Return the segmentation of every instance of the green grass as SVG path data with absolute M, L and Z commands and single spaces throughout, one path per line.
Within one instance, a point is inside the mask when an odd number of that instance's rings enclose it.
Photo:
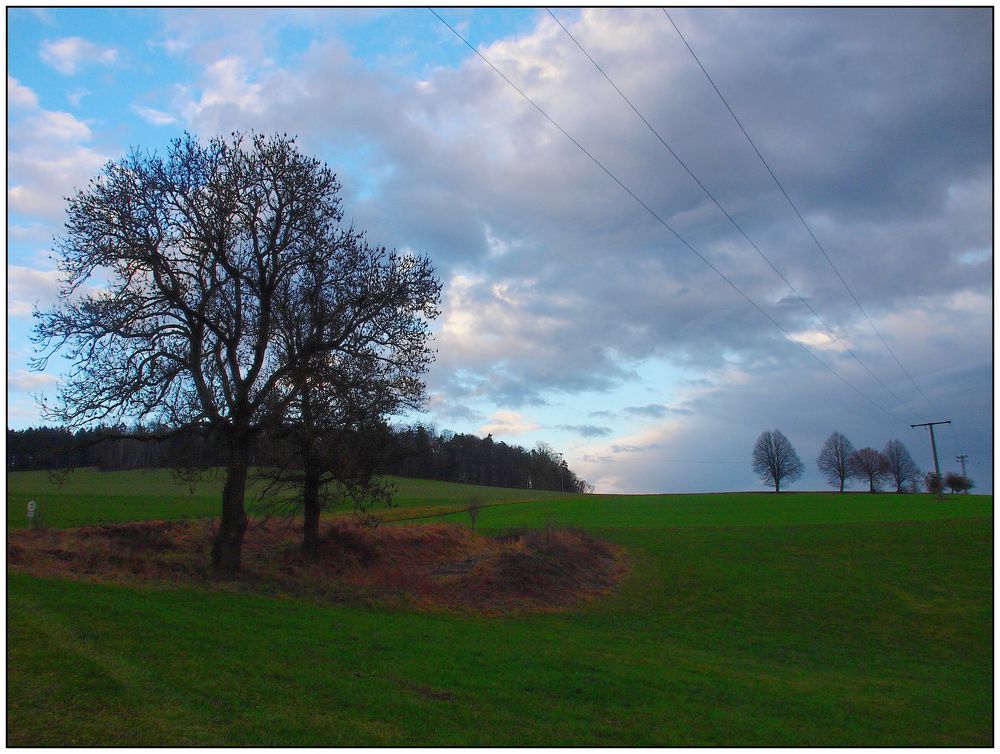
M 492 618 L 339 605 L 322 607 L 289 600 L 186 589 L 134 588 L 8 575 L 8 744 L 19 745 L 728 745 L 993 745 L 992 497 L 952 497 L 794 494 L 554 497 L 551 501 L 484 508 L 477 527 L 537 526 L 549 521 L 586 527 L 626 547 L 633 567 L 619 591 L 584 608 L 560 614 Z M 465 492 L 428 485 L 412 504 L 433 508 L 466 503 Z M 136 507 L 134 518 L 146 517 L 148 502 Z M 128 476 L 118 490 L 127 498 Z
M 541 527 L 548 521 L 552 524 L 593 528 L 656 528 L 686 526 L 784 526 L 794 524 L 848 523 L 947 519 L 990 515 L 992 498 L 972 495 L 947 495 L 943 501 L 931 495 L 901 495 L 893 494 L 792 492 L 779 494 L 759 493 L 681 494 L 677 495 L 583 495 L 554 498 L 538 503 L 515 503 L 483 508 L 476 528 Z M 458 512 L 441 519 L 458 521 L 468 520 L 466 514 Z
M 210 474 L 198 484 L 193 492 L 167 470 L 148 470 L 104 472 L 86 468 L 69 473 L 63 484 L 56 483 L 45 471 L 7 473 L 7 527 L 26 527 L 26 506 L 29 500 L 35 500 L 47 526 L 61 528 L 135 520 L 160 520 L 219 516 L 223 478 L 219 473 Z M 393 502 L 402 508 L 422 507 L 429 511 L 454 510 L 466 506 L 473 495 L 486 502 L 552 499 L 562 497 L 561 493 L 533 490 L 486 487 L 397 477 L 386 477 L 397 489 Z M 247 505 L 252 512 L 255 507 L 258 487 L 251 483 L 247 496 Z M 387 515 L 403 515 L 390 510 Z

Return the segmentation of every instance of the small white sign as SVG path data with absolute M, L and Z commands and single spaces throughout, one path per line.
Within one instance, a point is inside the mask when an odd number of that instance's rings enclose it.
M 28 515 L 33 514 L 36 509 L 36 501 L 32 500 L 28 502 L 27 507 Z

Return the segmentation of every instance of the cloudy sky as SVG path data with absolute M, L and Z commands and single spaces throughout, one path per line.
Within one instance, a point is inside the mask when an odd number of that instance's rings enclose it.
M 966 452 L 979 490 L 992 490 L 992 10 L 675 9 L 671 15 L 850 289 L 834 273 L 664 13 L 658 9 L 553 10 L 566 31 L 544 9 L 440 10 L 440 15 L 577 142 L 572 142 L 428 10 L 123 9 L 8 9 L 8 427 L 39 423 L 32 393 L 53 392 L 58 363 L 43 374 L 29 372 L 31 307 L 51 305 L 59 283 L 49 251 L 62 223 L 65 196 L 133 145 L 158 150 L 185 130 L 204 136 L 249 129 L 287 132 L 334 167 L 342 181 L 346 216 L 379 243 L 432 256 L 444 283 L 443 314 L 435 326 L 438 359 L 428 377 L 431 401 L 423 421 L 530 447 L 542 439 L 564 453 L 571 467 L 606 493 L 761 489 L 750 469 L 751 445 L 762 430 L 778 427 L 789 437 L 807 467 L 795 489 L 823 488 L 814 460 L 828 433 L 840 429 L 859 447 L 901 438 L 924 470 L 932 467 L 928 434 L 908 424 L 951 418 L 937 433 L 943 469 L 959 469 L 954 457 Z

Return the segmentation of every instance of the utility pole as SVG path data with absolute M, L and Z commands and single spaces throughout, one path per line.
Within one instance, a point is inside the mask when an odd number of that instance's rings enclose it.
M 950 420 L 945 421 L 940 421 L 915 424 L 910 424 L 911 428 L 922 426 L 927 426 L 929 430 L 930 434 L 931 443 L 935 472 L 941 484 L 941 488 L 938 493 L 939 498 L 943 498 L 943 480 L 941 476 L 936 447 L 934 432 L 934 426 L 940 424 L 951 424 Z
M 962 470 L 962 474 L 963 478 L 968 479 L 966 471 L 966 462 L 968 458 L 968 454 L 963 454 L 956 457 L 956 460 L 961 464 Z M 969 491 L 965 489 L 966 493 Z

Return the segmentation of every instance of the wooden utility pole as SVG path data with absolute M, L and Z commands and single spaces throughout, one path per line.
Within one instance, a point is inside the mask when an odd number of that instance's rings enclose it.
M 939 498 L 943 498 L 943 479 L 941 476 L 936 447 L 934 432 L 934 426 L 940 424 L 951 424 L 950 420 L 942 421 L 914 424 L 910 424 L 911 428 L 922 426 L 927 426 L 929 430 L 935 471 L 940 483 Z

